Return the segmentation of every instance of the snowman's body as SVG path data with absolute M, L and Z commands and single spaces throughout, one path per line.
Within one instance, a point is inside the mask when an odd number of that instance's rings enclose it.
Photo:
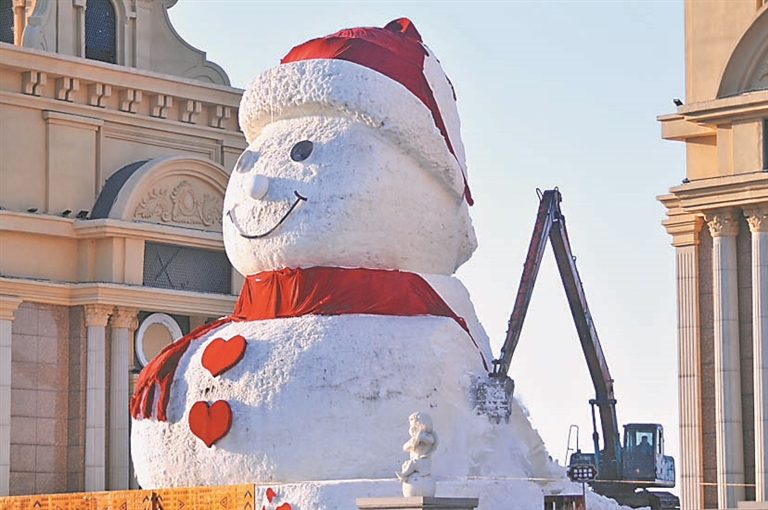
M 542 490 L 527 478 L 567 483 L 548 460 L 542 441 L 516 403 L 510 423 L 495 424 L 473 410 L 472 383 L 487 374 L 492 354 L 465 287 L 452 275 L 477 246 L 468 211 L 461 142 L 452 91 L 435 58 L 426 50 L 425 68 L 447 127 L 441 134 L 423 102 L 391 78 L 344 60 L 306 60 L 282 65 L 259 76 L 244 96 L 239 116 L 250 145 L 232 173 L 224 203 L 223 233 L 227 254 L 236 269 L 250 278 L 289 269 L 333 268 L 384 272 L 381 283 L 386 288 L 387 270 L 408 273 L 425 282 L 418 295 L 442 303 L 449 313 L 398 313 L 394 315 L 351 309 L 346 312 L 285 314 L 261 320 L 227 320 L 183 340 L 185 347 L 175 356 L 161 356 L 144 371 L 169 376 L 165 394 L 147 377 L 132 401 L 132 454 L 138 481 L 144 488 L 282 482 L 296 510 L 354 508 L 354 497 L 398 495 L 394 474 L 406 458 L 400 448 L 407 435 L 408 416 L 417 411 L 429 413 L 441 440 L 431 459 L 439 495 L 481 497 L 481 509 L 542 508 Z M 232 422 L 204 442 L 192 425 L 191 410 L 198 403 L 226 402 Z M 243 354 L 217 376 L 203 362 L 212 343 L 232 340 L 239 335 L 246 339 Z M 325 290 L 317 299 L 333 301 L 334 291 Z M 261 300 L 247 284 L 243 294 Z M 395 302 L 408 296 L 381 296 Z M 380 288 L 369 289 L 376 302 Z M 268 299 L 289 299 L 278 292 Z
M 404 457 L 399 447 L 407 430 L 403 420 L 416 409 L 426 409 L 440 427 L 441 447 L 436 454 L 435 476 L 479 475 L 483 470 L 480 461 L 489 446 L 480 440 L 489 419 L 473 415 L 469 396 L 472 379 L 484 371 L 480 353 L 464 330 L 448 317 L 398 317 L 352 314 L 337 316 L 310 315 L 292 318 L 227 323 L 192 343 L 180 361 L 168 411 L 168 421 L 140 420 L 134 422 L 134 460 L 143 487 L 192 486 L 203 480 L 208 484 L 226 484 L 236 480 L 272 481 L 392 478 Z M 209 448 L 189 430 L 189 410 L 197 401 L 227 400 L 233 415 L 230 432 Z M 240 334 L 248 339 L 244 358 L 220 376 L 215 377 L 201 364 L 202 353 L 214 338 L 228 339 Z M 464 289 L 456 279 L 434 276 L 454 295 Z M 477 421 L 481 424 L 473 432 L 471 424 Z M 166 463 L 169 454 L 175 462 Z
M 417 409 L 425 410 L 439 426 L 440 443 L 433 457 L 432 476 L 438 483 L 438 496 L 480 497 L 481 509 L 527 510 L 542 503 L 541 482 L 557 487 L 568 485 L 550 461 L 540 438 L 516 403 L 511 423 L 495 424 L 472 408 L 472 384 L 486 373 L 483 361 L 489 355 L 487 338 L 475 315 L 466 289 L 456 278 L 440 275 L 421 275 L 468 324 L 471 336 L 451 318 L 428 316 L 401 317 L 354 314 L 331 316 L 312 315 L 257 321 L 227 322 L 191 342 L 177 366 L 165 422 L 144 418 L 133 421 L 132 442 L 133 461 L 141 486 L 146 488 L 281 482 L 283 500 L 290 501 L 295 510 L 327 510 L 353 507 L 355 498 L 397 496 L 401 491 L 394 475 L 406 457 L 400 447 L 407 434 L 407 417 Z M 233 410 L 231 430 L 210 448 L 190 431 L 189 414 L 195 402 L 225 400 Z M 248 339 L 244 357 L 230 369 L 214 378 L 200 361 L 207 347 L 217 338 L 230 339 L 238 334 Z

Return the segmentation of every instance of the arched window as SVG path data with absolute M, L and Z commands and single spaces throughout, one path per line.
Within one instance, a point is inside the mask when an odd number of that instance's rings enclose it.
M 14 21 L 13 0 L 0 0 L 0 42 L 10 43 L 14 44 Z
M 116 63 L 116 14 L 115 9 L 110 0 L 87 0 L 85 12 L 85 58 L 111 63 Z

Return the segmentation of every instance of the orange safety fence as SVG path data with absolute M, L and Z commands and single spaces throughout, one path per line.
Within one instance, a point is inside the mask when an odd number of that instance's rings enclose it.
M 269 489 L 249 484 L 242 485 L 146 490 L 136 490 L 17 496 L 5 497 L 0 498 L 0 510 L 186 510 L 201 509 L 224 510 L 261 510 Z

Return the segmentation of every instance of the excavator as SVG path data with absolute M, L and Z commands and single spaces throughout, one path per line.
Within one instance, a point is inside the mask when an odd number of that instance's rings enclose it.
M 538 189 L 540 203 L 516 298 L 500 358 L 493 361 L 493 369 L 487 380 L 477 386 L 475 394 L 477 409 L 495 422 L 509 421 L 514 383 L 508 372 L 519 338 L 548 239 L 552 248 L 595 391 L 595 398 L 591 399 L 594 453 L 584 453 L 579 450 L 571 454 L 568 469 L 571 478 L 578 481 L 588 481 L 594 491 L 632 508 L 649 507 L 655 510 L 673 510 L 679 508 L 679 499 L 674 494 L 663 491 L 649 491 L 648 488 L 670 488 L 675 486 L 674 458 L 664 455 L 664 441 L 663 426 L 653 423 L 635 423 L 625 425 L 622 446 L 617 418 L 613 382 L 588 305 L 569 242 L 564 216 L 560 208 L 562 196 L 557 188 L 542 192 Z M 597 427 L 596 408 L 598 412 L 603 438 L 602 449 Z

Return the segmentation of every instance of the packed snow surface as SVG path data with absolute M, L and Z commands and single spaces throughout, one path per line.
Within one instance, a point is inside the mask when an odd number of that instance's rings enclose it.
M 244 276 L 287 268 L 331 267 L 399 270 L 421 274 L 456 314 L 466 321 L 472 337 L 453 319 L 439 316 L 311 315 L 222 324 L 194 340 L 178 361 L 170 389 L 166 422 L 147 415 L 132 421 L 132 455 L 138 482 L 145 488 L 220 485 L 240 483 L 277 484 L 294 510 L 353 509 L 355 497 L 398 496 L 401 488 L 394 475 L 407 455 L 400 448 L 408 436 L 408 416 L 417 411 L 429 413 L 440 440 L 431 462 L 439 496 L 479 497 L 481 510 L 542 509 L 544 493 L 579 494 L 582 487 L 568 482 L 563 469 L 551 462 L 543 442 L 516 401 L 510 422 L 497 424 L 474 412 L 471 393 L 477 378 L 486 377 L 492 351 L 465 287 L 452 274 L 474 252 L 476 241 L 463 192 L 462 169 L 434 125 L 429 110 L 404 87 L 367 68 L 349 62 L 310 60 L 281 66 L 258 77 L 242 98 L 240 119 L 249 144 L 232 173 L 224 201 L 223 239 L 232 264 Z M 190 407 L 200 402 L 227 401 L 232 415 L 230 430 L 209 447 L 190 430 Z M 217 338 L 228 340 L 240 334 L 247 340 L 243 358 L 215 378 L 200 361 L 206 348 Z M 462 164 L 456 105 L 445 113 Z M 448 83 L 431 53 L 426 64 L 431 83 Z M 620 508 L 613 502 L 592 494 L 588 502 L 591 510 Z M 442 109 L 453 97 L 443 92 L 437 97 Z
M 251 145 L 232 173 L 225 198 L 223 233 L 228 256 L 236 269 L 246 275 L 289 267 L 331 266 L 395 269 L 424 273 L 451 275 L 469 257 L 476 247 L 476 240 L 465 202 L 432 173 L 424 170 L 399 147 L 392 144 L 375 130 L 348 118 L 308 115 L 300 118 L 280 120 L 268 125 Z M 245 239 L 241 234 L 260 235 L 278 223 L 297 199 L 295 192 L 305 197 L 278 230 L 266 237 L 254 240 Z M 312 153 L 305 161 L 292 161 L 291 149 L 304 139 L 312 142 Z M 261 200 L 251 198 L 256 174 L 268 178 L 268 190 Z

